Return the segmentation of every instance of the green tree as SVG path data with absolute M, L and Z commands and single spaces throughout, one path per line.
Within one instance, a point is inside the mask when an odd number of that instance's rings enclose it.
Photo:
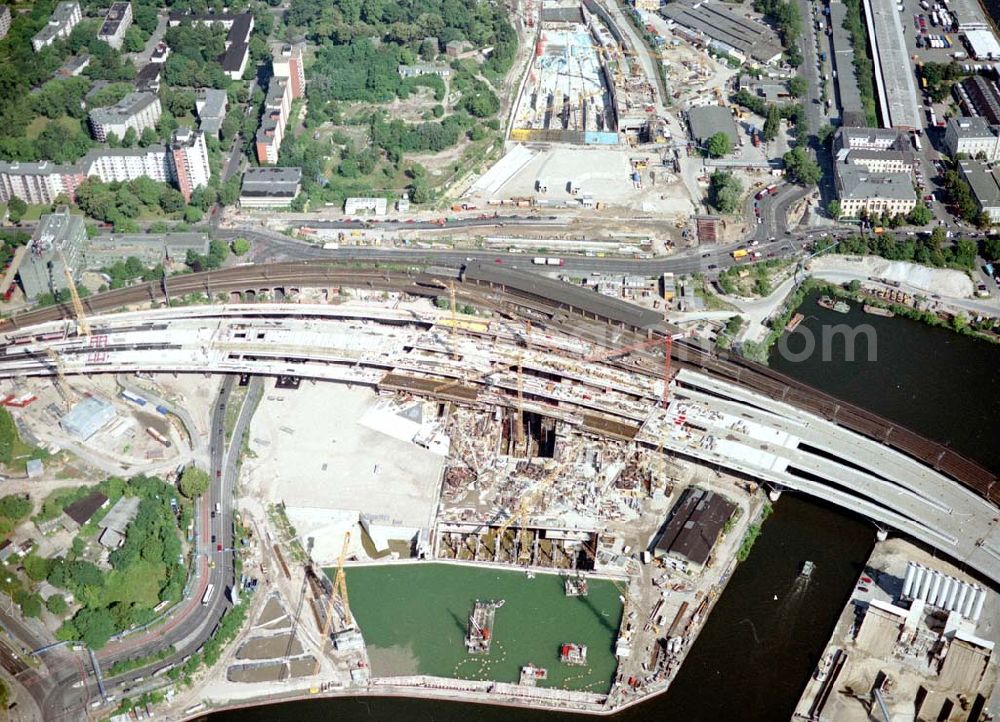
M 51 566 L 49 560 L 32 553 L 24 559 L 23 564 L 25 572 L 30 579 L 34 581 L 41 581 L 47 578 Z
M 114 618 L 110 610 L 102 608 L 93 609 L 88 607 L 80 610 L 73 620 L 73 624 L 79 634 L 82 641 L 90 648 L 96 650 L 102 648 L 115 632 Z
M 793 182 L 806 186 L 815 185 L 821 178 L 822 172 L 818 164 L 812 160 L 801 146 L 797 146 L 783 155 L 787 178 Z
M 42 611 L 42 599 L 37 593 L 30 593 L 22 589 L 18 589 L 14 594 L 14 600 L 21 608 L 21 610 L 25 617 L 36 618 L 40 616 Z
M 789 92 L 795 97 L 800 97 L 806 94 L 808 90 L 808 83 L 802 76 L 794 76 L 789 80 L 788 85 Z
M 723 213 L 730 213 L 736 210 L 739 205 L 743 188 L 741 183 L 733 174 L 726 171 L 716 171 L 711 174 L 710 179 L 708 202 L 719 211 Z
M 192 499 L 199 497 L 207 491 L 209 487 L 210 478 L 207 472 L 192 465 L 188 465 L 185 469 L 181 477 L 179 486 L 182 493 L 187 497 Z
M 59 594 L 54 594 L 46 600 L 46 607 L 53 615 L 62 616 L 68 611 L 68 605 L 64 597 Z
M 931 222 L 934 217 L 932 212 L 923 202 L 919 202 L 910 212 L 905 219 L 912 225 L 920 226 L 924 226 Z
M 0 516 L 8 518 L 16 522 L 31 513 L 33 506 L 27 495 L 8 495 L 0 498 Z
M 246 238 L 236 238 L 231 245 L 231 249 L 234 255 L 239 256 L 243 256 L 251 250 L 251 244 Z
M 836 199 L 832 199 L 827 205 L 827 211 L 830 217 L 834 219 L 839 219 L 842 211 L 840 202 Z
M 196 223 L 202 220 L 204 214 L 202 210 L 194 206 L 188 206 L 184 211 L 183 217 L 185 222 L 190 223 Z
M 732 152 L 732 143 L 729 137 L 726 133 L 720 131 L 709 138 L 706 144 L 706 149 L 709 156 L 716 158 L 724 157 Z
M 135 24 L 126 30 L 123 46 L 124 51 L 130 53 L 138 53 L 143 50 L 145 44 L 142 31 Z
M 144 148 L 157 143 L 158 137 L 155 129 L 148 127 L 143 129 L 138 141 L 139 146 Z
M 8 202 L 7 206 L 9 215 L 9 219 L 11 223 L 19 223 L 28 209 L 27 203 L 18 197 L 12 197 Z
M 763 129 L 763 136 L 765 141 L 770 142 L 776 139 L 780 129 L 781 115 L 780 111 L 776 105 L 769 105 Z

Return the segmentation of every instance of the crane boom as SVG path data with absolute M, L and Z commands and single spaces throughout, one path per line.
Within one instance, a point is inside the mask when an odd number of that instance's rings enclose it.
M 332 626 L 334 601 L 336 596 L 340 596 L 343 602 L 345 616 L 348 628 L 354 623 L 351 617 L 347 598 L 346 577 L 343 567 L 350 540 L 350 531 L 345 534 L 342 550 L 338 560 L 333 592 L 328 596 L 327 601 L 324 625 L 321 636 L 321 645 L 314 669 L 314 674 L 318 673 Z
M 86 337 L 90 337 L 90 329 L 81 299 L 79 295 L 74 281 L 72 272 L 68 265 L 63 250 L 58 250 L 58 256 L 62 264 L 66 282 L 71 298 L 72 305 L 77 325 L 78 334 Z

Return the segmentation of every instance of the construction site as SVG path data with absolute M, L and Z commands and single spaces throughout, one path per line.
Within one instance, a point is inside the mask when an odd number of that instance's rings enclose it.
M 253 398 L 241 439 L 242 404 L 225 414 L 232 453 L 241 456 L 233 517 L 253 541 L 240 552 L 244 573 L 231 598 L 263 581 L 263 592 L 250 596 L 250 620 L 218 671 L 198 691 L 207 700 L 251 699 L 269 684 L 321 693 L 420 694 L 602 712 L 667 689 L 727 582 L 765 509 L 763 481 L 824 496 L 823 477 L 867 490 L 851 498 L 852 507 L 873 517 L 887 505 L 876 495 L 893 483 L 873 481 L 863 466 L 877 454 L 886 477 L 905 476 L 916 491 L 890 522 L 916 536 L 921 525 L 951 523 L 934 504 L 922 506 L 942 484 L 937 472 L 876 442 L 750 387 L 731 384 L 692 348 L 676 368 L 673 350 L 688 334 L 664 321 L 661 313 L 520 271 L 470 262 L 459 272 L 435 268 L 401 279 L 382 271 L 306 280 L 297 265 L 291 281 L 271 280 L 240 293 L 281 294 L 284 303 L 146 307 L 42 324 L 10 331 L 0 366 L 18 423 L 27 425 L 34 375 L 85 385 L 86 402 L 111 397 L 178 418 L 180 429 L 158 431 L 166 442 L 197 459 L 207 451 L 206 407 L 215 390 L 196 380 L 214 371 L 244 384 L 240 399 Z M 68 433 L 97 433 L 110 420 L 101 405 L 63 423 Z M 970 525 L 982 524 L 981 498 L 965 491 L 949 501 Z M 991 569 L 977 546 L 963 551 L 971 565 Z M 958 625 L 956 633 L 977 645 L 983 632 Z M 989 619 L 989 609 L 966 607 L 967 615 Z M 291 303 L 300 297 L 327 302 Z
M 560 0 L 543 3 L 534 56 L 513 117 L 511 140 L 518 141 L 571 143 L 590 145 L 617 145 L 620 141 L 647 142 L 654 140 L 659 123 L 654 108 L 656 100 L 655 79 L 646 78 L 620 28 L 604 8 L 595 1 Z

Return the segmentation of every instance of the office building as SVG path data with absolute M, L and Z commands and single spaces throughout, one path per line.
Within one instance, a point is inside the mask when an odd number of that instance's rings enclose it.
M 969 184 L 972 195 L 980 211 L 988 216 L 991 224 L 1000 223 L 1000 176 L 1000 172 L 996 169 L 991 169 L 988 163 L 977 160 L 963 160 L 958 162 L 958 170 L 963 179 Z
M 1000 159 L 1000 126 L 992 125 L 983 117 L 958 117 L 949 119 L 946 127 L 944 141 L 949 154 L 953 157 L 962 154 L 969 158 L 977 158 L 981 154 L 987 161 L 995 161 Z
M 202 88 L 197 91 L 196 100 L 196 111 L 199 121 L 199 128 L 208 135 L 218 138 L 228 107 L 228 96 L 227 91 L 209 88 Z
M 81 248 L 87 237 L 85 223 L 81 216 L 71 214 L 66 206 L 62 206 L 53 213 L 42 216 L 28 246 L 28 251 L 21 261 L 17 274 L 27 299 L 33 302 L 40 294 L 57 292 L 67 288 L 64 261 L 74 273 L 78 270 Z
M 287 78 L 291 81 L 291 100 L 303 97 L 305 89 L 305 79 L 302 58 L 302 48 L 298 45 L 283 44 L 272 47 L 272 62 L 273 72 L 275 76 Z

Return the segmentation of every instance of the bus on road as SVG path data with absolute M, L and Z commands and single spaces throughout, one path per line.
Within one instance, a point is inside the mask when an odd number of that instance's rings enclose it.
M 202 599 L 202 605 L 208 605 L 213 597 L 215 588 L 213 584 L 209 583 Z

